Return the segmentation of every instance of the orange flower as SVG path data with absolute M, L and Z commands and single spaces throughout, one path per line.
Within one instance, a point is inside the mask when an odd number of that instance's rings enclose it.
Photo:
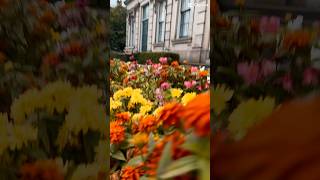
M 116 116 L 118 122 L 125 123 L 129 121 L 130 119 L 130 113 L 128 112 L 123 112 L 121 113 L 117 113 Z
M 167 128 L 173 126 L 177 126 L 179 124 L 180 120 L 178 113 L 182 107 L 182 105 L 176 102 L 169 102 L 171 103 L 167 103 L 160 112 L 159 120 L 162 121 L 164 128 Z
M 154 131 L 157 127 L 158 122 L 155 116 L 151 115 L 147 115 L 146 117 L 141 117 L 139 124 L 139 131 L 142 132 L 150 132 Z
M 171 66 L 175 67 L 179 66 L 179 62 L 177 61 L 173 61 L 171 64 Z
M 68 55 L 75 56 L 83 56 L 85 53 L 85 49 L 81 43 L 82 42 L 77 41 L 73 41 L 69 43 L 64 49 L 64 53 Z
M 121 175 L 121 180 L 139 180 L 140 176 L 140 172 L 138 168 L 133 167 L 129 166 L 125 167 L 123 170 L 122 168 Z
M 183 120 L 185 129 L 189 129 L 194 128 L 195 133 L 199 136 L 206 136 L 210 135 L 210 96 L 209 92 L 208 92 L 198 95 L 193 99 L 183 108 L 180 110 L 179 114 Z
M 0 52 L 0 64 L 4 63 L 6 59 L 6 55 L 2 52 Z
M 305 31 L 296 31 L 294 32 L 288 32 L 284 37 L 283 43 L 284 47 L 289 49 L 292 48 L 302 48 L 308 46 L 311 40 L 311 34 L 309 32 Z
M 208 75 L 208 71 L 204 70 L 203 71 L 199 71 L 199 76 L 202 77 L 206 77 Z
M 60 60 L 58 54 L 54 53 L 48 53 L 48 54 L 44 56 L 43 60 L 43 64 L 46 65 L 54 65 L 52 66 L 59 64 Z
M 146 169 L 145 175 L 146 174 L 152 177 L 156 175 L 156 171 L 158 167 L 159 162 L 162 154 L 162 152 L 165 146 L 168 142 L 172 142 L 171 152 L 174 160 L 178 159 L 185 156 L 189 154 L 189 152 L 188 152 L 182 148 L 181 149 L 181 145 L 185 142 L 185 138 L 180 132 L 176 131 L 175 132 L 171 134 L 166 136 L 162 141 L 157 144 L 156 145 L 153 151 L 148 158 L 144 164 L 144 166 Z
M 121 124 L 121 122 L 116 121 L 112 121 L 110 124 L 110 140 L 111 144 L 118 144 L 125 140 L 125 129 Z
M 221 142 L 219 146 L 215 146 L 213 165 L 213 179 L 296 179 L 301 180 L 308 179 L 319 179 L 320 175 L 320 160 L 318 157 L 320 150 L 319 142 L 320 136 L 320 132 L 319 128 L 320 124 L 320 113 L 319 109 L 320 105 L 320 96 L 316 97 L 310 97 L 306 99 L 300 99 L 287 103 L 282 104 L 279 108 L 263 121 L 250 129 L 245 137 L 239 141 L 231 142 Z
M 27 163 L 23 165 L 22 166 L 20 170 L 22 180 L 38 179 L 57 180 L 63 180 L 64 178 L 64 176 L 61 167 L 60 168 L 54 160 L 40 160 L 33 163 Z
M 48 10 L 44 12 L 39 19 L 40 22 L 42 23 L 49 24 L 53 22 L 54 22 L 55 18 L 55 16 L 52 11 Z

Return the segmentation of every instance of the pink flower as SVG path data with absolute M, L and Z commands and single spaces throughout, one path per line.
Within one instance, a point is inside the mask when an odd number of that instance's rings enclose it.
M 192 80 L 193 81 L 186 81 L 185 80 L 184 85 L 187 89 L 191 88 L 196 85 L 196 81 Z
M 167 64 L 167 57 L 160 57 L 159 60 L 160 63 L 163 64 Z
M 194 80 L 192 80 L 191 83 L 192 86 L 195 86 L 196 85 L 196 81 Z
M 168 89 L 170 86 L 171 85 L 167 82 L 165 82 L 161 84 L 161 88 L 164 89 Z
M 264 60 L 261 64 L 261 70 L 262 76 L 266 77 L 272 74 L 276 69 L 276 65 L 273 61 L 269 60 Z
M 282 78 L 282 85 L 283 89 L 284 89 L 289 92 L 291 92 L 293 90 L 292 83 L 292 78 L 290 74 L 289 73 L 287 74 L 283 77 Z
M 194 66 L 192 66 L 190 70 L 191 70 L 191 73 L 194 73 L 198 71 L 198 68 Z
M 202 89 L 201 85 L 200 84 L 198 87 L 197 85 L 197 88 L 200 92 Z
M 316 69 L 309 67 L 311 68 L 307 68 L 304 70 L 303 77 L 303 84 L 306 85 L 316 85 L 318 82 L 318 71 Z
M 275 33 L 279 30 L 280 26 L 280 19 L 279 17 L 271 16 L 269 19 L 267 16 L 263 16 L 260 20 L 260 32 L 263 33 Z
M 208 89 L 210 85 L 207 81 L 205 84 L 205 89 Z
M 147 65 L 152 65 L 153 63 L 151 59 L 148 59 L 146 62 Z
M 189 81 L 185 81 L 184 84 L 184 86 L 188 89 L 192 87 L 192 83 Z
M 259 80 L 260 76 L 259 72 L 260 70 L 259 65 L 257 63 L 253 63 L 253 62 L 249 64 L 250 63 L 245 62 L 243 63 L 239 63 L 237 66 L 237 70 L 239 75 L 242 76 L 242 77 L 247 85 L 251 85 L 256 83 Z

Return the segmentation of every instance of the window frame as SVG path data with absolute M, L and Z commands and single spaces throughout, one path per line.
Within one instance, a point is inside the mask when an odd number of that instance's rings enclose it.
M 178 35 L 178 39 L 188 38 L 190 35 L 189 28 L 190 30 L 191 16 L 191 11 L 190 0 L 185 0 L 181 0 L 179 4 L 180 10 L 179 9 L 179 13 L 178 30 L 177 28 Z M 183 2 L 185 1 L 186 5 L 186 7 L 183 7 Z M 185 18 L 187 15 L 187 13 L 189 17 L 188 18 Z M 185 32 L 187 34 L 182 34 Z M 187 19 L 187 23 L 186 24 L 186 19 Z M 186 29 L 181 29 L 184 28 Z
M 165 38 L 165 30 L 166 14 L 166 3 L 168 3 L 164 0 L 157 3 L 157 9 L 156 18 L 157 16 L 156 25 L 156 43 L 163 43 Z M 160 23 L 162 23 L 161 30 L 160 27 Z M 164 13 L 162 14 L 160 16 L 160 13 Z M 160 34 L 162 32 L 161 36 L 160 38 Z M 164 9 L 161 9 L 162 8 Z

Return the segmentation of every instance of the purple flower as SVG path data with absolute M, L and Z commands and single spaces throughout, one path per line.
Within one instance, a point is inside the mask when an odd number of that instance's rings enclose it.
M 164 89 L 164 90 L 169 88 L 170 86 L 171 85 L 167 82 L 165 82 L 161 84 L 161 88 Z
M 306 85 L 316 85 L 318 82 L 318 71 L 315 69 L 311 67 L 308 67 L 310 68 L 306 68 L 304 71 L 303 76 L 303 84 Z
M 167 57 L 160 57 L 159 60 L 160 63 L 163 64 L 167 64 Z

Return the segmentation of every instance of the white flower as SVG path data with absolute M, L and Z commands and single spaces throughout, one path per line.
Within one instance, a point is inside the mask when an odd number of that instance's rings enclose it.
M 292 31 L 298 30 L 302 28 L 303 18 L 303 16 L 302 15 L 298 15 L 296 18 L 296 19 L 289 21 L 287 25 L 287 28 Z

